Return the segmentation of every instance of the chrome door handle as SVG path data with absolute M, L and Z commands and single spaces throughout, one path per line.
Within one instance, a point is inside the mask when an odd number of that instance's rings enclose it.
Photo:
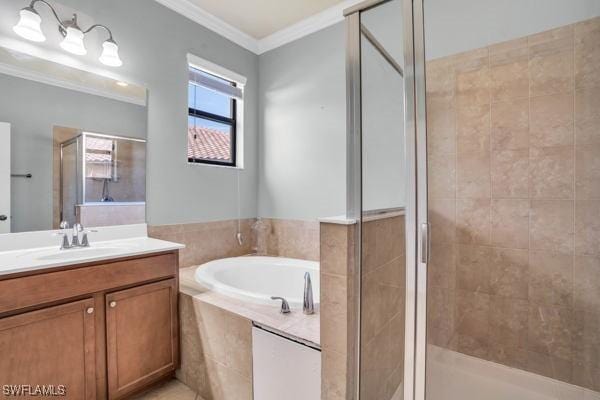
M 430 256 L 430 228 L 429 223 L 422 223 L 420 229 L 420 239 L 421 243 L 420 252 L 420 262 L 425 264 L 429 262 Z

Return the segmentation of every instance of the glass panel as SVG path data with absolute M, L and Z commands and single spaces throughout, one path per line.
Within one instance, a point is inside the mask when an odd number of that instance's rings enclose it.
M 144 142 L 125 139 L 110 138 L 85 134 L 85 203 L 110 202 L 145 202 L 145 167 L 146 147 Z
M 404 209 L 405 201 L 404 108 L 404 94 L 402 70 L 403 60 L 402 0 L 388 2 L 361 13 L 362 133 L 362 192 L 363 202 L 362 219 L 361 332 L 360 399 L 379 400 L 402 399 L 403 395 L 405 280 L 405 226 Z
M 62 146 L 61 171 L 60 179 L 62 180 L 61 191 L 61 212 L 62 216 L 60 220 L 69 222 L 69 226 L 77 222 L 75 207 L 78 202 L 77 196 L 78 190 L 78 172 L 79 164 L 77 161 L 77 143 L 75 140 L 73 143 Z
M 232 118 L 232 101 L 231 97 L 203 87 L 189 83 L 188 94 L 189 107 L 198 110 L 230 118 Z
M 188 158 L 213 161 L 227 163 L 233 162 L 232 155 L 232 127 L 229 125 L 205 119 L 190 116 L 188 119 L 189 123 L 188 128 Z
M 428 168 L 429 219 L 432 232 L 432 256 L 428 266 L 427 397 L 431 400 L 508 399 L 585 399 L 600 398 L 600 139 L 600 2 L 583 0 L 522 1 L 432 0 L 424 1 L 427 82 Z

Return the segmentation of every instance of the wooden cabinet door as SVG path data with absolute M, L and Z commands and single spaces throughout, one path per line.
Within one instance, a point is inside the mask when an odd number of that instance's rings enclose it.
M 33 391 L 39 386 L 56 394 L 60 394 L 62 384 L 67 399 L 96 399 L 95 341 L 94 304 L 93 298 L 78 301 L 0 319 L 0 398 L 8 397 L 5 385 L 29 385 Z M 49 398 L 50 396 L 36 396 L 24 395 L 15 397 L 27 399 L 32 398 Z M 8 390 L 20 390 L 15 386 L 10 386 Z
M 173 372 L 177 366 L 178 348 L 177 287 L 175 278 L 112 293 L 106 295 L 107 362 L 109 399 L 119 399 Z

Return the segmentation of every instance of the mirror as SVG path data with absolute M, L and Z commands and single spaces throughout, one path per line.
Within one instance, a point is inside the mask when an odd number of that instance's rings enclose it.
M 0 233 L 5 233 L 57 229 L 62 221 L 67 221 L 71 227 L 76 222 L 88 227 L 141 223 L 145 222 L 146 174 L 146 127 L 147 123 L 146 90 L 142 87 L 5 48 L 0 47 L 0 166 Z

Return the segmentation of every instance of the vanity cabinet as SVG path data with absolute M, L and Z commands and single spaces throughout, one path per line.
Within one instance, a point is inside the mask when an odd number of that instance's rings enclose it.
M 177 357 L 177 288 L 175 279 L 168 280 L 111 293 L 106 296 L 106 326 L 109 398 L 114 399 L 121 398 L 175 369 Z
M 61 389 L 57 385 L 64 385 L 67 399 L 125 399 L 158 381 L 173 376 L 179 362 L 178 305 L 178 251 L 172 251 L 155 255 L 50 269 L 29 274 L 24 273 L 0 277 L 0 390 L 5 385 L 54 385 L 55 392 Z
M 2 385 L 42 385 L 58 394 L 64 389 L 68 398 L 77 399 L 96 399 L 96 370 L 95 349 L 96 345 L 95 328 L 94 301 L 90 298 L 0 319 L 0 379 Z

